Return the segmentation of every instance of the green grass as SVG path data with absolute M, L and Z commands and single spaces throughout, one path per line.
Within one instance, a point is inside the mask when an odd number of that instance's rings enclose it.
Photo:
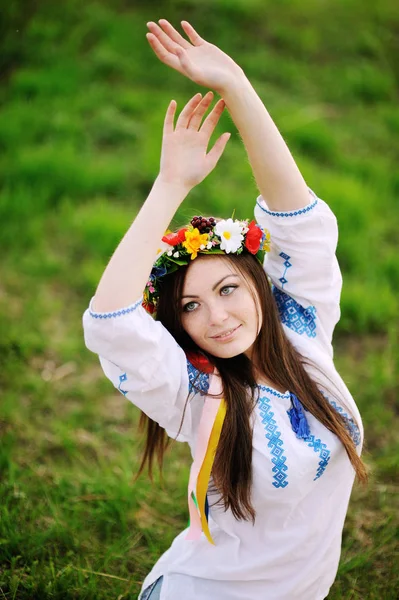
M 343 272 L 342 316 L 335 333 L 336 366 L 356 399 L 364 421 L 367 442 L 364 457 L 372 470 L 369 487 L 355 486 L 345 526 L 340 567 L 328 600 L 393 600 L 397 593 L 399 424 L 398 407 L 399 340 L 398 179 L 398 9 L 388 0 L 373 5 L 356 0 L 334 1 L 209 0 L 201 3 L 185 0 L 139 6 L 125 0 L 53 3 L 44 0 L 28 5 L 16 1 L 5 8 L 0 65 L 3 76 L 0 91 L 0 328 L 1 445 L 0 599 L 136 599 L 143 578 L 187 522 L 186 489 L 190 459 L 188 447 L 176 443 L 166 455 L 163 483 L 157 474 L 153 487 L 145 475 L 133 483 L 144 441 L 136 432 L 139 412 L 115 391 L 102 372 L 97 359 L 84 347 L 81 318 L 108 260 L 149 191 L 158 170 L 163 116 L 172 96 L 180 108 L 199 88 L 158 62 L 145 40 L 146 22 L 163 16 L 175 23 L 186 17 L 205 37 L 219 45 L 242 65 L 282 132 L 310 187 L 331 205 L 338 218 L 340 233 L 338 254 Z M 191 194 L 175 219 L 180 223 L 195 211 L 249 216 L 257 192 L 241 140 L 226 113 L 213 137 L 227 130 L 234 134 L 216 170 Z

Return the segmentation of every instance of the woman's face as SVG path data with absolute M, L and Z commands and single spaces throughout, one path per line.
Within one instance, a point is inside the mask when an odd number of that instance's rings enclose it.
M 187 271 L 181 299 L 182 323 L 184 329 L 192 339 L 200 348 L 217 357 L 228 358 L 244 353 L 252 359 L 252 348 L 262 324 L 262 317 L 257 294 L 255 290 L 251 293 L 248 284 L 231 263 L 221 257 L 213 256 L 211 257 L 199 257 L 192 262 Z

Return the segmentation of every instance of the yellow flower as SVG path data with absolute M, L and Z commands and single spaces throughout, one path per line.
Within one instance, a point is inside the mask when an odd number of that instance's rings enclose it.
M 195 228 L 191 231 L 185 231 L 185 240 L 182 244 L 187 250 L 190 255 L 191 253 L 191 260 L 196 258 L 201 245 L 206 245 L 209 237 L 207 233 L 201 234 L 198 229 L 199 228 Z
M 270 244 L 271 238 L 270 233 L 268 230 L 264 230 L 265 234 L 265 238 L 263 244 L 262 250 L 269 252 L 270 250 Z

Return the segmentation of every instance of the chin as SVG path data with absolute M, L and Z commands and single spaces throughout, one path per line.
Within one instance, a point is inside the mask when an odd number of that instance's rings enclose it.
M 229 346 L 227 345 L 223 348 L 209 348 L 207 351 L 214 356 L 218 358 L 226 358 L 224 359 L 232 358 L 241 354 L 246 354 L 250 359 L 251 355 L 253 346 L 253 341 L 249 344 L 237 344 Z

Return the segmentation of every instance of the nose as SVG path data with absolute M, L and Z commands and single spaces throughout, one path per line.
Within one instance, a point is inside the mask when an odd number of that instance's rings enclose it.
M 219 326 L 227 320 L 229 315 L 226 309 L 221 302 L 216 301 L 209 305 L 209 322 L 210 326 Z

